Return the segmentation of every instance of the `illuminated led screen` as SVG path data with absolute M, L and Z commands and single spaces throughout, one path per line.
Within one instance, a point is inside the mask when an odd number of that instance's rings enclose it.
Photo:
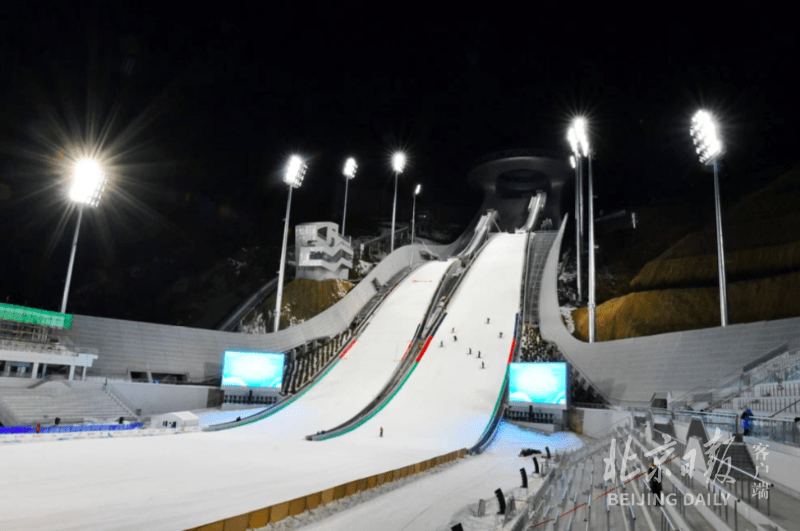
M 560 362 L 538 362 L 534 363 L 510 363 L 509 386 L 510 400 L 514 402 L 525 402 L 566 406 L 567 386 L 567 364 Z
M 223 365 L 222 386 L 271 388 L 280 389 L 282 382 L 285 355 L 281 353 L 268 353 L 225 351 Z

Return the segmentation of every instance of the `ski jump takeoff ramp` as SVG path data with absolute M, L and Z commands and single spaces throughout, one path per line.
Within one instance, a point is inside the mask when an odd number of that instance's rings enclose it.
M 355 413 L 377 394 L 400 360 L 449 263 L 434 262 L 418 269 L 390 294 L 360 338 L 315 386 L 284 410 L 257 423 L 225 431 L 156 436 L 3 444 L 0 448 L 0 466 L 21 472 L 0 475 L 0 529 L 18 531 L 186 530 L 439 456 L 475 443 L 487 425 L 496 406 L 505 376 L 518 307 L 525 235 L 495 235 L 475 261 L 449 305 L 445 319 L 411 375 L 390 403 L 355 431 L 327 441 L 305 441 L 302 436 L 339 423 Z M 379 427 L 384 426 L 384 438 L 379 438 Z M 457 342 L 449 332 L 455 327 Z

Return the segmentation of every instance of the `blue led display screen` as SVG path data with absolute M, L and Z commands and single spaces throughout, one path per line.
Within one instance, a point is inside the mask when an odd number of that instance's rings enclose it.
M 567 388 L 567 364 L 559 362 L 538 362 L 534 363 L 510 363 L 509 386 L 510 400 L 514 402 L 525 402 L 566 406 Z
M 227 351 L 224 353 L 222 386 L 272 388 L 281 389 L 285 355 L 281 353 L 268 353 Z

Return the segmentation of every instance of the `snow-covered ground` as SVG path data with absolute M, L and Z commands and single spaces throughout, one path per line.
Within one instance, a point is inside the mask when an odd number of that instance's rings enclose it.
M 542 480 L 539 476 L 530 477 L 533 472 L 531 457 L 519 457 L 520 450 L 527 447 L 543 451 L 546 446 L 553 452 L 579 448 L 582 444 L 578 437 L 570 433 L 556 433 L 548 436 L 503 422 L 492 446 L 481 455 L 466 458 L 423 474 L 406 478 L 398 484 L 391 483 L 353 496 L 265 527 L 261 531 L 287 531 L 300 528 L 309 531 L 344 530 L 353 531 L 395 531 L 416 529 L 449 531 L 455 523 L 461 523 L 465 531 L 487 531 L 495 528 L 495 515 L 498 505 L 493 491 L 500 487 L 506 496 L 514 495 L 518 499 L 524 498 L 526 493 L 521 487 L 520 469 L 525 467 L 529 480 L 528 496 L 535 492 Z M 480 499 L 486 500 L 486 516 L 477 517 L 477 506 Z M 539 455 L 540 467 L 543 461 Z
M 191 411 L 198 417 L 200 426 L 206 426 L 225 423 L 233 421 L 238 417 L 245 418 L 267 409 L 268 406 L 262 405 L 257 406 L 253 406 L 237 409 L 232 409 L 223 411 L 217 408 Z
M 344 436 L 321 442 L 304 441 L 303 435 L 330 428 L 353 416 L 375 396 L 399 362 L 448 264 L 436 261 L 418 269 L 389 295 L 357 343 L 320 382 L 289 407 L 262 421 L 231 430 L 152 437 L 88 439 L 0 447 L 0 519 L 2 530 L 181 530 L 196 527 L 435 457 L 474 444 L 486 427 L 500 392 L 510 350 L 515 314 L 518 307 L 524 236 L 495 235 L 461 285 L 430 349 L 394 400 L 367 424 Z M 442 508 L 435 519 L 456 513 L 477 497 L 489 499 L 496 486 L 476 480 L 494 474 L 505 485 L 515 485 L 519 476 L 510 477 L 520 461 L 499 455 L 498 460 L 514 462 L 509 467 L 494 464 L 490 455 L 467 459 L 449 469 L 455 475 L 447 481 L 448 469 L 428 477 L 445 483 L 408 488 L 409 493 L 419 490 L 440 495 Z M 426 530 L 428 509 L 422 509 L 410 528 Z M 400 505 L 395 510 L 413 516 L 414 508 Z M 387 429 L 383 439 L 377 434 L 380 425 Z M 450 498 L 444 489 L 458 489 Z M 462 479 L 454 472 L 465 466 Z M 449 332 L 455 326 L 457 343 Z M 475 491 L 465 483 L 476 483 Z
M 423 358 L 403 388 L 391 402 L 360 428 L 343 436 L 347 441 L 360 442 L 371 439 L 383 427 L 386 434 L 384 445 L 399 449 L 418 448 L 432 449 L 431 457 L 474 445 L 490 421 L 504 381 L 514 334 L 515 317 L 519 307 L 520 286 L 526 235 L 497 234 L 475 261 L 446 308 L 446 315 Z

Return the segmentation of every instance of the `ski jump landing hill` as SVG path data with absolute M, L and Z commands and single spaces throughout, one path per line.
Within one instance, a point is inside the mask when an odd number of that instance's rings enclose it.
M 277 512 L 291 513 L 300 499 L 306 506 L 355 483 L 368 485 L 453 458 L 480 440 L 496 416 L 511 359 L 528 234 L 494 234 L 476 255 L 444 310 L 444 316 L 414 360 L 414 366 L 388 401 L 358 419 L 354 428 L 323 441 L 305 441 L 305 435 L 337 426 L 365 406 L 397 369 L 451 262 L 430 262 L 414 270 L 378 308 L 366 328 L 314 384 L 257 421 L 231 429 L 173 436 L 97 439 L 3 446 L 4 462 L 23 464 L 24 473 L 0 476 L 0 517 L 6 529 L 188 529 L 212 524 L 230 529 L 270 521 Z M 208 363 L 218 366 L 223 350 L 246 349 L 284 351 L 320 334 L 338 332 L 372 294 L 366 281 L 328 313 L 297 327 L 262 337 L 175 328 L 75 316 L 76 344 L 97 348 L 107 363 L 94 366 L 99 374 L 119 374 L 133 360 L 165 370 L 207 375 Z M 398 249 L 372 272 L 373 278 L 388 278 L 411 262 L 422 263 L 419 245 Z M 524 225 L 530 197 L 524 195 L 504 204 L 514 215 L 500 217 L 500 225 Z M 426 249 L 447 257 L 456 250 L 455 245 Z
M 357 429 L 326 441 L 304 441 L 303 434 L 336 424 L 376 393 L 405 353 L 408 341 L 421 321 L 450 262 L 433 262 L 420 267 L 402 282 L 379 308 L 359 338 L 313 387 L 275 415 L 236 429 L 150 438 L 144 437 L 11 445 L 3 448 L 4 462 L 25 463 L 25 473 L 0 478 L 0 514 L 8 529 L 72 529 L 91 530 L 124 529 L 186 529 L 254 513 L 345 484 L 417 463 L 430 462 L 476 442 L 495 412 L 506 374 L 520 301 L 519 290 L 527 235 L 494 235 L 478 255 L 448 305 L 446 317 L 416 360 L 416 368 L 390 403 Z M 385 428 L 385 437 L 379 437 L 379 427 Z M 66 475 L 65 466 L 76 467 Z

